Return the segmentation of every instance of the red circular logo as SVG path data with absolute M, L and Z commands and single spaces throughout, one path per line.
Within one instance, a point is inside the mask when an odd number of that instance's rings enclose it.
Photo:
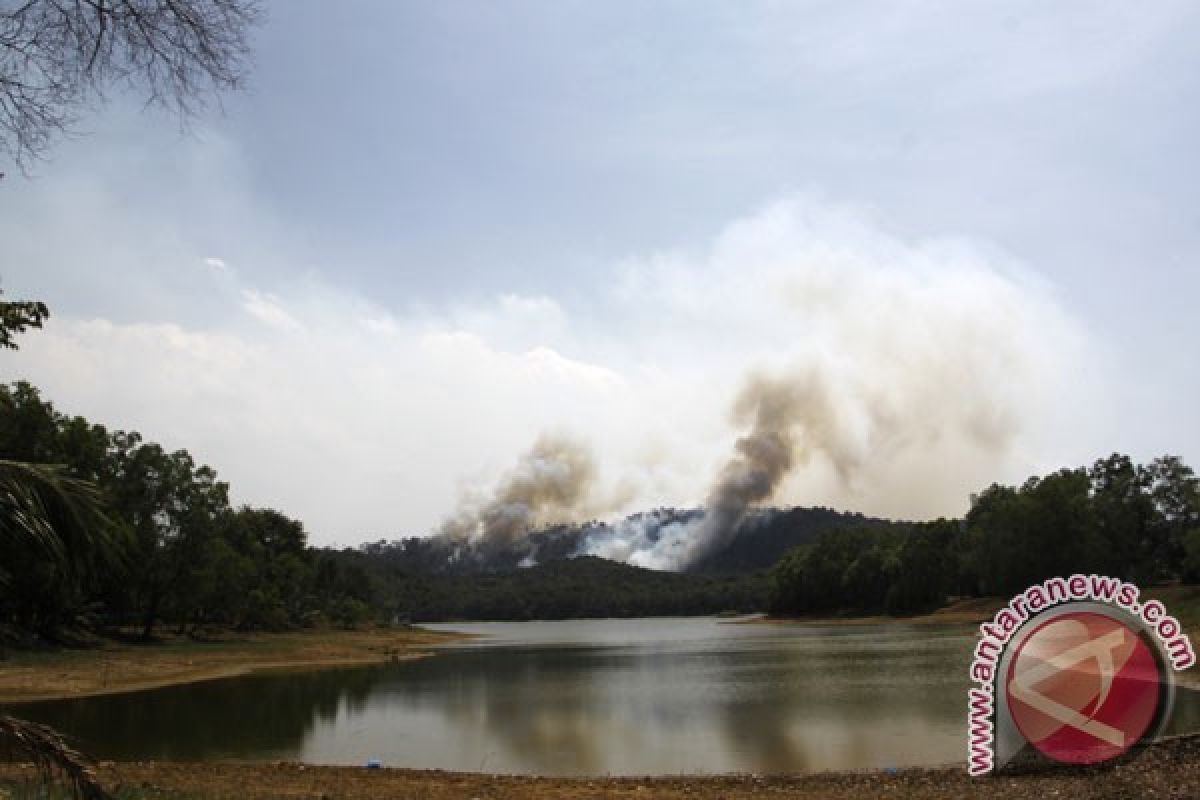
M 1096 612 L 1076 612 L 1059 615 L 1036 628 L 1021 644 L 1009 666 L 1006 689 L 1012 718 L 1024 738 L 1040 751 L 1054 760 L 1075 764 L 1092 764 L 1112 759 L 1130 750 L 1147 732 L 1157 716 L 1161 699 L 1161 676 L 1158 661 L 1140 636 L 1118 619 Z

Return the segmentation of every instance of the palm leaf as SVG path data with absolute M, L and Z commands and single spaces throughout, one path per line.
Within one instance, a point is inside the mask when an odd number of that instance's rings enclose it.
M 63 467 L 0 459 L 0 549 L 31 547 L 63 569 L 77 575 L 96 562 L 119 560 L 123 554 L 122 542 L 115 527 L 104 512 L 101 494 L 94 484 L 69 476 Z
M 80 800 L 109 800 L 109 795 L 99 783 L 93 770 L 85 757 L 68 745 L 62 736 L 49 727 L 0 714 L 0 749 L 17 760 L 27 760 L 34 763 L 47 782 L 54 776 L 62 776 L 74 796 Z
M 112 558 L 119 550 L 112 526 L 102 510 L 101 496 L 93 484 L 70 477 L 62 467 L 0 460 L 0 549 L 32 547 L 67 571 L 75 573 L 87 562 L 97 558 Z M 52 728 L 0 714 L 0 748 L 11 757 L 34 762 L 47 780 L 54 775 L 62 776 L 78 800 L 108 800 L 109 796 L 100 784 L 87 761 Z M 0 570 L 0 582 L 5 574 Z

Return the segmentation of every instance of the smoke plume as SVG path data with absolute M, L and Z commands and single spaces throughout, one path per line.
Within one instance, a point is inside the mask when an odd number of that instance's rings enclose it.
M 550 524 L 572 521 L 587 508 L 596 471 L 591 451 L 580 441 L 562 434 L 543 434 L 495 488 L 490 498 L 482 501 L 467 499 L 457 512 L 443 523 L 439 532 L 452 539 L 473 543 L 484 543 L 494 546 L 510 545 L 533 530 Z
M 658 569 L 685 570 L 726 547 L 756 508 L 768 505 L 825 505 L 908 520 L 963 513 L 970 493 L 994 481 L 1012 480 L 1065 457 L 1046 453 L 1044 444 L 1092 413 L 1079 403 L 1067 418 L 1065 398 L 1085 390 L 1088 368 L 1083 333 L 1037 276 L 992 249 L 960 240 L 905 241 L 880 230 L 868 218 L 799 201 L 787 201 L 729 227 L 705 254 L 665 255 L 633 266 L 621 292 L 629 334 L 654 356 L 645 372 L 630 371 L 620 379 L 634 396 L 604 408 L 622 414 L 631 436 L 641 435 L 654 459 L 637 463 L 637 450 L 616 450 L 616 426 L 592 428 L 609 480 L 635 486 L 628 499 L 642 509 L 704 500 L 702 510 L 688 513 L 644 513 L 580 530 L 578 552 Z M 443 527 L 461 539 L 512 543 L 540 525 L 581 519 L 588 512 L 638 509 L 595 500 L 602 494 L 587 450 L 545 439 L 502 482 L 492 497 Z M 720 419 L 722 404 L 729 412 L 731 435 L 708 421 Z M 666 363 L 680 370 L 675 379 L 662 380 Z
M 585 552 L 655 569 L 683 570 L 729 544 L 749 510 L 770 500 L 798 460 L 806 460 L 812 452 L 824 452 L 844 479 L 850 479 L 858 459 L 840 436 L 838 410 L 831 404 L 829 387 L 819 370 L 802 369 L 778 377 L 755 373 L 746 380 L 733 406 L 731 423 L 748 431 L 736 440 L 732 456 L 720 470 L 708 494 L 701 514 L 682 518 L 651 514 L 628 518 L 587 538 L 581 549 Z
M 736 442 L 734 455 L 721 471 L 706 500 L 705 513 L 677 553 L 672 553 L 673 567 L 681 568 L 727 544 L 738 524 L 752 505 L 769 499 L 794 463 L 794 445 L 793 428 L 802 414 L 802 406 L 811 398 L 803 397 L 802 387 L 793 383 L 756 376 L 749 380 L 735 403 L 734 423 L 750 424 L 750 431 Z

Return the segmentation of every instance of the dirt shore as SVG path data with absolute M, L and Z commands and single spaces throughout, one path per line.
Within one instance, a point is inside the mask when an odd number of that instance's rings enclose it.
M 428 655 L 431 647 L 461 639 L 461 635 L 414 629 L 372 629 L 357 631 L 308 631 L 292 633 L 243 635 L 227 634 L 215 640 L 199 642 L 181 638 L 150 644 L 126 644 L 106 641 L 89 648 L 15 653 L 0 662 L 0 703 L 9 704 L 45 699 L 124 692 L 227 677 L 264 669 L 307 669 L 405 660 Z
M 454 798 L 508 798 L 536 800 L 583 800 L 587 798 L 636 798 L 640 800 L 681 800 L 700 797 L 733 800 L 774 797 L 832 800 L 885 797 L 919 800 L 959 800 L 963 798 L 1080 798 L 1111 800 L 1118 798 L 1200 798 L 1200 737 L 1186 737 L 1156 745 L 1132 761 L 1114 766 L 1079 769 L 1059 769 L 975 779 L 969 777 L 962 766 L 882 772 L 829 773 L 793 776 L 681 776 L 646 778 L 594 778 L 570 779 L 506 776 L 383 768 L 316 767 L 290 763 L 258 764 L 218 762 L 200 763 L 147 762 L 102 764 L 97 772 L 103 784 L 123 797 L 177 797 L 250 800 L 361 798 L 416 798 L 439 800 Z M 35 774 L 31 767 L 0 766 L 0 781 L 31 779 Z M 35 796 L 18 790 L 13 796 Z

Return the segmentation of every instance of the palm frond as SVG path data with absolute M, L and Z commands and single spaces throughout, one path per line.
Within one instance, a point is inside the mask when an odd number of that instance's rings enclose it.
M 63 467 L 0 459 L 0 547 L 35 547 L 44 556 L 66 569 L 72 570 L 95 558 L 109 559 L 117 556 L 121 549 L 112 524 L 104 512 L 101 494 L 94 484 L 70 476 Z
M 47 781 L 56 776 L 61 777 L 78 800 L 110 800 L 110 796 L 100 784 L 87 759 L 69 745 L 60 734 L 46 726 L 0 714 L 0 751 L 7 751 L 8 755 L 18 760 L 28 760 L 34 763 Z

